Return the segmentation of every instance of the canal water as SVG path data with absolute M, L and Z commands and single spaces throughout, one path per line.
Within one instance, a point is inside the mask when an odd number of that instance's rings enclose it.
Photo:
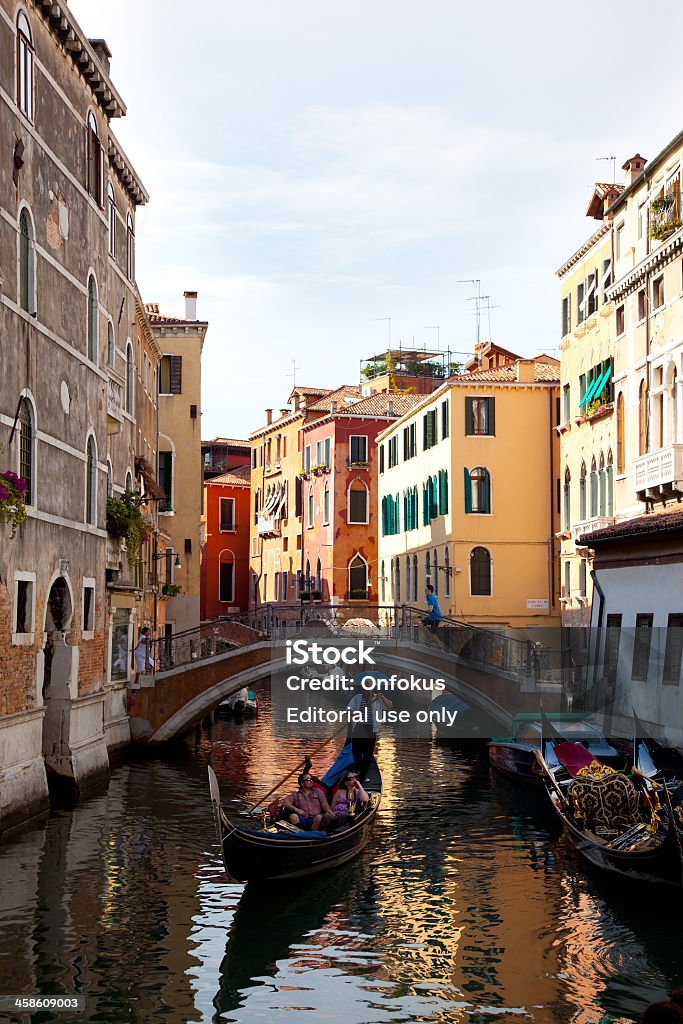
M 226 880 L 213 830 L 206 775 L 209 759 L 218 773 L 225 807 L 236 812 L 258 799 L 311 745 L 271 736 L 267 693 L 263 693 L 259 722 L 221 723 L 195 743 L 158 759 L 132 760 L 114 770 L 107 790 L 0 844 L 0 993 L 84 994 L 87 1007 L 84 1015 L 35 1013 L 31 1021 L 178 1023 L 219 1021 L 378 1024 L 405 1022 L 476 1024 L 505 1021 L 590 1023 L 636 1019 L 644 1006 L 683 982 L 680 897 L 675 893 L 633 886 L 592 873 L 568 848 L 543 802 L 491 776 L 485 753 L 413 739 L 382 739 L 379 754 L 386 792 L 370 846 L 358 859 L 328 877 L 298 880 L 259 891 Z M 332 744 L 313 763 L 321 772 L 335 753 Z M 23 1019 L 0 1013 L 1 1021 Z

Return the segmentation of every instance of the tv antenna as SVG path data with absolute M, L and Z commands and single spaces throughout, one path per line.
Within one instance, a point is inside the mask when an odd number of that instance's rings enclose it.
M 391 317 L 389 316 L 379 318 L 375 318 L 375 322 L 384 321 L 388 321 L 389 329 L 389 351 L 391 348 Z
M 301 369 L 296 364 L 295 359 L 292 359 L 292 370 L 287 373 L 287 377 L 288 376 L 292 377 L 292 388 L 296 387 L 296 375 L 297 369 Z
M 424 329 L 435 330 L 437 331 L 437 348 L 440 352 L 440 325 L 425 325 Z
M 616 183 L 616 156 L 612 155 L 603 156 L 596 158 L 596 161 L 611 161 L 613 166 L 613 183 Z
M 481 302 L 482 298 L 481 293 L 481 279 L 459 279 L 456 283 L 470 283 L 477 286 L 477 295 L 472 297 L 467 301 L 476 301 L 476 343 L 478 347 L 480 343 L 481 309 Z

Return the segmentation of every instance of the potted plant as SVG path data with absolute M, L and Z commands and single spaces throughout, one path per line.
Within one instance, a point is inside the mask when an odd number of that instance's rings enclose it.
M 349 593 L 350 600 L 367 600 L 368 596 L 368 591 L 364 588 L 352 588 Z
M 175 584 L 171 583 L 165 583 L 162 587 L 162 593 L 164 596 L 173 597 L 178 595 L 181 591 L 181 587 Z
M 309 602 L 311 598 L 311 594 L 310 591 L 301 591 L 299 595 L 300 601 L 305 602 Z
M 24 499 L 27 491 L 27 484 L 26 480 L 10 470 L 0 473 L 0 522 L 6 522 L 11 524 L 10 540 L 15 537 L 18 527 L 24 522 L 27 517 Z
M 313 602 L 322 602 L 322 592 L 319 590 L 315 590 L 311 592 L 311 597 Z
M 145 525 L 140 510 L 140 502 L 138 497 L 133 491 L 126 491 L 119 497 L 107 497 L 107 532 L 112 537 L 126 542 L 127 559 L 130 566 L 134 566 L 138 559 L 141 544 L 146 534 Z

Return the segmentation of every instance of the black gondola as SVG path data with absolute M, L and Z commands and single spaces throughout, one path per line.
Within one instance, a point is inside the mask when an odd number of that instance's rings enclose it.
M 616 772 L 594 761 L 586 763 L 587 752 L 580 744 L 546 743 L 545 756 L 537 754 L 546 790 L 568 838 L 578 852 L 596 866 L 634 879 L 678 885 L 683 881 L 680 848 L 669 801 L 662 786 L 637 771 L 632 773 Z
M 349 826 L 329 834 L 296 829 L 283 822 L 273 822 L 265 828 L 251 828 L 236 824 L 230 820 L 221 807 L 218 780 L 212 768 L 208 768 L 210 789 L 215 822 L 226 873 L 234 881 L 270 881 L 305 876 L 333 868 L 349 860 L 362 850 L 369 840 L 372 827 L 381 801 L 382 777 L 377 763 L 373 760 L 363 785 L 370 799 L 367 807 L 358 812 Z

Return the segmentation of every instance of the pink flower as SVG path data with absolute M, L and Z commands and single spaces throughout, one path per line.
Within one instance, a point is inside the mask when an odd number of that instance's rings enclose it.
M 8 500 L 9 496 L 9 491 L 8 487 L 4 484 L 0 482 L 0 501 Z

